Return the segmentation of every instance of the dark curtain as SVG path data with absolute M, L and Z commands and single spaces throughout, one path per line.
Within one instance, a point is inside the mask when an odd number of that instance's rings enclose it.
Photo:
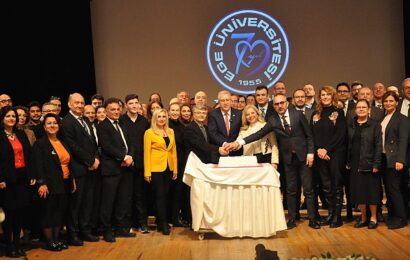
M 74 92 L 80 92 L 86 99 L 86 103 L 89 103 L 89 99 L 96 91 L 95 73 L 93 57 L 93 50 L 91 29 L 90 4 L 89 0 L 53 1 L 43 1 L 4 1 L 0 6 L 0 27 L 1 31 L 0 60 L 1 67 L 0 78 L 0 93 L 6 93 L 11 96 L 15 105 L 20 104 L 24 105 L 33 100 L 44 102 L 51 96 L 61 96 L 64 108 L 68 95 Z
M 406 0 L 403 0 L 403 11 L 404 25 L 404 29 L 405 57 L 405 64 L 406 78 L 410 76 L 410 1 Z

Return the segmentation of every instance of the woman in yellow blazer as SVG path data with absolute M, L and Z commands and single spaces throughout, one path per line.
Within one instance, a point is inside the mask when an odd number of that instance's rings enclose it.
M 151 182 L 152 180 L 154 190 L 158 222 L 157 220 L 158 231 L 160 231 L 165 235 L 169 235 L 170 231 L 167 222 L 167 200 L 171 179 L 174 180 L 177 178 L 177 155 L 174 131 L 168 127 L 168 112 L 164 109 L 156 109 L 153 114 L 151 124 L 151 128 L 146 131 L 144 135 L 144 176 L 146 181 Z

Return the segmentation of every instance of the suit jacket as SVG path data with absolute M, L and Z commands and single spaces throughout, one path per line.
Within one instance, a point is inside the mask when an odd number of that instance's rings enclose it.
M 268 103 L 267 110 L 265 112 L 265 116 L 264 118 L 266 122 L 267 120 L 267 119 L 275 113 L 276 113 L 273 107 L 271 107 L 273 106 L 269 104 L 269 101 Z M 259 109 L 259 106 L 256 107 Z
M 239 133 L 241 125 L 241 118 L 242 114 L 241 111 L 231 108 L 231 113 L 230 124 L 229 135 L 227 135 L 225 123 L 225 120 L 222 114 L 221 109 L 215 109 L 209 113 L 208 126 L 209 133 L 211 142 L 219 147 L 223 145 L 224 142 L 231 142 L 235 141 Z
M 134 154 L 133 156 L 134 164 L 135 168 L 139 169 L 143 169 L 144 166 L 143 161 L 143 140 L 145 131 L 149 128 L 149 124 L 146 118 L 142 116 L 138 115 L 138 116 L 135 122 L 132 121 L 126 113 L 119 118 L 120 126 L 127 132 L 129 139 L 129 145 L 133 147 Z
M 209 143 L 209 136 L 208 127 L 204 126 L 206 132 L 208 137 L 208 142 L 205 138 L 201 130 L 196 122 L 193 121 L 185 127 L 183 137 L 186 150 L 186 157 L 188 157 L 190 152 L 194 152 L 203 163 L 216 163 L 218 162 L 213 160 L 217 156 L 211 156 L 211 153 L 218 153 L 219 146 L 214 145 Z
M 46 134 L 43 137 L 39 139 L 34 143 L 32 153 L 33 169 L 33 173 L 36 178 L 39 185 L 47 185 L 50 194 L 63 194 L 66 192 L 64 183 L 63 172 L 60 160 Z M 64 142 L 60 140 L 60 141 L 65 148 L 70 154 L 70 170 L 71 168 L 72 157 L 68 146 Z M 70 177 L 72 176 L 70 173 Z
M 100 148 L 101 146 L 101 175 L 106 176 L 113 175 L 117 175 L 121 174 L 121 165 L 126 155 L 133 156 L 133 147 L 134 146 L 130 145 L 129 138 L 127 134 L 126 129 L 121 129 L 128 147 L 128 152 L 126 145 L 123 140 L 120 133 L 116 129 L 108 118 L 107 118 L 97 126 L 97 132 Z
M 387 168 L 394 168 L 396 162 L 401 162 L 409 166 L 410 162 L 407 157 L 407 151 L 409 139 L 410 131 L 410 123 L 408 118 L 401 114 L 399 109 L 397 109 L 392 116 L 389 122 L 386 127 L 384 135 L 385 141 L 384 145 L 384 149 L 386 152 Z
M 305 117 L 307 120 L 309 124 L 310 124 L 310 123 L 314 109 L 309 108 L 305 107 L 304 111 L 305 112 L 301 111 L 305 116 Z M 297 110 L 296 107 L 295 109 Z
M 271 131 L 275 132 L 278 143 L 280 154 L 285 164 L 290 164 L 292 159 L 292 149 L 300 161 L 305 161 L 308 153 L 314 154 L 314 148 L 312 132 L 305 117 L 301 111 L 297 111 L 293 109 L 288 108 L 290 120 L 291 131 L 290 135 L 285 131 L 280 118 L 277 113 L 268 120 L 266 125 L 259 131 L 245 138 L 244 141 L 248 143 L 255 141 L 261 138 Z
M 347 111 L 352 110 L 356 109 L 355 108 L 356 102 L 352 99 L 350 100 L 349 101 L 347 107 Z
M 409 140 L 407 151 L 408 151 L 406 157 L 407 166 L 409 166 L 410 164 L 410 137 Z M 399 102 L 398 107 L 397 105 L 397 110 L 400 111 L 401 111 L 401 109 L 403 105 L 403 100 L 402 98 Z M 409 113 L 407 117 L 410 119 L 410 115 Z
M 168 167 L 172 172 L 177 173 L 178 169 L 177 164 L 177 155 L 175 137 L 173 129 L 168 128 L 167 133 L 170 143 L 167 147 L 163 137 L 155 133 L 151 127 L 145 132 L 144 137 L 144 176 L 151 176 L 151 172 L 161 172 L 165 171 Z
M 80 177 L 88 173 L 88 168 L 93 165 L 95 159 L 99 157 L 97 144 L 95 140 L 93 129 L 90 126 L 89 128 L 91 135 L 89 135 L 79 121 L 69 112 L 64 118 L 62 122 L 62 136 L 64 141 L 68 146 L 70 150 L 72 156 L 71 161 L 71 174 L 75 177 Z M 85 123 L 88 125 L 86 122 L 87 118 L 84 118 Z
M 2 129 L 0 132 L 0 182 L 4 182 L 8 183 L 14 183 L 17 181 L 16 177 L 16 173 L 14 152 L 10 142 L 5 132 Z M 30 177 L 31 179 L 31 147 L 28 138 L 23 130 L 15 130 L 15 135 L 18 139 L 23 147 L 23 151 L 26 168 L 27 176 L 27 184 Z

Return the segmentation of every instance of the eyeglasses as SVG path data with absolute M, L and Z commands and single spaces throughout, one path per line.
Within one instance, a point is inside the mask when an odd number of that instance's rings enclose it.
M 205 115 L 208 113 L 205 111 L 195 111 L 194 114 L 200 114 Z
M 284 105 L 287 101 L 283 101 L 279 102 L 273 103 L 274 106 Z
M 1 103 L 6 104 L 7 103 L 11 103 L 12 101 L 12 99 L 3 99 L 5 100 L 0 100 Z
M 345 90 L 338 90 L 337 93 L 348 93 L 351 91 Z

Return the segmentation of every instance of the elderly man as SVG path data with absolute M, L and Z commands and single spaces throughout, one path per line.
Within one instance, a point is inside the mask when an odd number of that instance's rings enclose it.
M 273 93 L 274 95 L 281 94 L 285 96 L 286 96 L 286 92 L 287 92 L 285 84 L 283 81 L 277 81 L 274 85 L 273 89 Z
M 218 98 L 220 106 L 219 108 L 214 110 L 209 113 L 208 122 L 209 135 L 211 143 L 219 147 L 223 146 L 229 142 L 235 141 L 238 136 L 242 121 L 241 122 L 241 117 L 242 113 L 236 109 L 232 108 L 231 95 L 228 91 L 224 90 L 218 93 Z M 242 155 L 242 150 L 230 153 L 232 155 Z M 213 162 L 217 163 L 220 156 L 216 155 L 213 158 Z
M 0 97 L 0 109 L 6 106 L 12 106 L 13 104 L 12 100 L 9 95 L 5 94 L 1 94 Z
M 182 91 L 181 91 L 177 93 L 178 103 L 181 105 L 185 104 L 189 105 L 190 103 L 190 97 L 188 92 L 184 90 Z

